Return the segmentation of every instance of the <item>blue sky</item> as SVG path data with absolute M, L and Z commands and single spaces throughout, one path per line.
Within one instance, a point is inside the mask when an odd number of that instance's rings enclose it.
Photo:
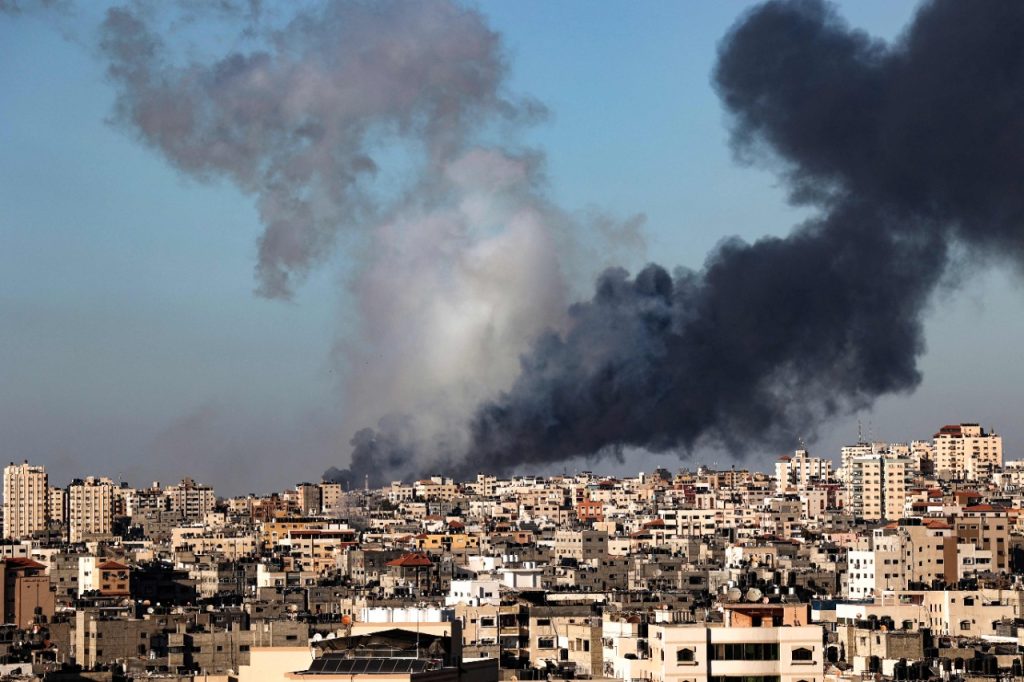
M 327 465 L 344 465 L 349 450 L 335 425 L 342 403 L 331 350 L 353 320 L 342 288 L 345 253 L 314 273 L 292 302 L 269 301 L 253 295 L 258 220 L 251 200 L 226 183 L 202 184 L 181 176 L 152 151 L 108 123 L 114 94 L 92 49 L 95 15 L 62 25 L 70 41 L 42 17 L 0 18 L 0 256 L 0 446 L 8 461 L 25 459 L 47 465 L 55 482 L 86 474 L 121 476 L 136 484 L 195 476 L 228 493 L 275 489 L 318 476 Z M 526 143 L 545 150 L 552 197 L 562 206 L 580 211 L 595 207 L 619 216 L 646 214 L 647 259 L 698 268 L 710 248 L 727 235 L 785 234 L 800 218 L 770 171 L 738 165 L 731 156 L 721 107 L 708 81 L 718 41 L 747 4 L 739 2 L 505 2 L 482 2 L 481 10 L 506 41 L 513 89 L 537 97 L 551 109 L 551 119 L 527 133 Z M 885 398 L 862 419 L 879 439 L 927 438 L 944 422 L 977 419 L 1005 434 L 1010 458 L 1024 435 L 1014 408 L 1024 371 L 1016 361 L 1024 314 L 1018 280 L 1005 272 L 964 273 L 964 285 L 939 292 L 928 318 L 928 352 L 921 362 L 926 380 L 914 395 Z M 849 22 L 885 39 L 894 37 L 913 11 L 912 2 L 873 0 L 841 5 Z M 856 436 L 856 415 L 824 426 L 812 450 L 828 457 Z M 642 457 L 624 463 L 593 463 L 595 469 L 629 473 L 658 463 L 677 468 L 679 459 Z M 772 453 L 756 453 L 749 464 L 766 467 Z

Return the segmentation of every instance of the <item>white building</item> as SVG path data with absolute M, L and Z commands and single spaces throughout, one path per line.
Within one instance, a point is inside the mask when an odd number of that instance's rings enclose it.
M 472 606 L 477 606 L 485 604 L 496 605 L 500 603 L 500 592 L 499 581 L 495 579 L 484 579 L 456 580 L 452 579 L 450 586 L 450 590 L 445 602 L 446 606 L 452 606 L 456 604 L 464 604 Z

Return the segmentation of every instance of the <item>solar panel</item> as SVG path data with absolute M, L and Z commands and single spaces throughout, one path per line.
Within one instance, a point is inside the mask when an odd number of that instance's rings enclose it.
M 420 672 L 427 670 L 431 667 L 432 662 L 428 660 L 402 657 L 386 658 L 381 657 L 371 658 L 348 658 L 342 653 L 327 653 L 312 662 L 309 668 L 306 672 L 312 674 L 386 674 Z

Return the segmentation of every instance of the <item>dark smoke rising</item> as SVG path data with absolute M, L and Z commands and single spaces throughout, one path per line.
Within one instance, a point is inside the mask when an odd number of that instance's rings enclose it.
M 1024 231 L 1024 3 L 940 1 L 925 3 L 900 39 L 886 44 L 846 26 L 831 6 L 814 0 L 768 2 L 747 13 L 723 40 L 713 80 L 732 121 L 732 138 L 738 158 L 776 167 L 789 186 L 793 202 L 815 206 L 821 213 L 785 238 L 724 242 L 697 272 L 649 266 L 635 277 L 613 268 L 600 277 L 592 300 L 572 306 L 568 331 L 543 335 L 521 359 L 521 372 L 511 388 L 479 407 L 471 421 L 471 442 L 464 455 L 446 453 L 452 473 L 509 470 L 521 464 L 547 464 L 583 455 L 618 453 L 629 447 L 685 453 L 700 445 L 724 446 L 734 453 L 792 445 L 799 436 L 812 437 L 821 419 L 870 406 L 880 395 L 913 390 L 922 379 L 916 363 L 925 346 L 921 320 L 933 290 L 952 269 L 995 260 L 1020 265 Z M 386 445 L 386 430 L 374 442 Z

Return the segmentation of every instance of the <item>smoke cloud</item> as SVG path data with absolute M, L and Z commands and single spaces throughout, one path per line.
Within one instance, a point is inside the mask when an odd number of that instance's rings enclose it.
M 343 248 L 353 321 L 336 347 L 344 395 L 344 430 L 354 434 L 352 471 L 331 470 L 328 477 L 361 484 L 368 474 L 375 479 L 407 476 L 469 447 L 468 419 L 477 406 L 516 379 L 519 357 L 545 329 L 563 330 L 572 282 L 588 249 L 614 253 L 637 251 L 639 217 L 620 222 L 600 215 L 586 221 L 557 207 L 546 196 L 543 154 L 516 143 L 519 132 L 547 115 L 540 102 L 508 92 L 506 59 L 501 42 L 477 11 L 446 0 L 420 2 L 330 2 L 305 8 L 290 18 L 268 17 L 257 2 L 179 3 L 172 10 L 139 4 L 110 9 L 102 26 L 101 50 L 118 93 L 114 120 L 188 176 L 205 182 L 225 179 L 254 198 L 264 227 L 258 243 L 257 292 L 270 298 L 291 298 L 308 274 Z M 209 36 L 190 46 L 182 43 L 184 28 L 209 25 L 235 26 L 228 51 L 208 56 Z M 583 248 L 584 221 L 595 226 Z
M 341 230 L 370 227 L 413 194 L 428 195 L 430 178 L 464 151 L 473 134 L 489 123 L 527 121 L 544 115 L 539 104 L 502 93 L 506 70 L 498 36 L 487 27 L 479 13 L 442 0 L 419 3 L 331 3 L 293 17 L 282 29 L 256 31 L 255 9 L 237 8 L 247 35 L 258 35 L 249 51 L 238 49 L 217 57 L 175 59 L 177 51 L 163 41 L 153 11 L 119 6 L 108 11 L 102 29 L 102 52 L 109 61 L 109 75 L 118 88 L 116 118 L 183 172 L 201 179 L 225 178 L 255 197 L 265 230 L 259 240 L 258 292 L 269 297 L 289 297 L 310 270 L 330 256 Z M 412 181 L 396 188 L 394 176 L 407 172 Z M 380 182 L 380 177 L 398 157 L 397 172 Z M 210 7 L 227 14 L 233 6 Z
M 712 80 L 730 117 L 732 140 L 739 161 L 767 165 L 781 175 L 793 202 L 813 207 L 817 216 L 783 236 L 748 243 L 726 238 L 696 270 L 649 265 L 634 276 L 615 266 L 598 275 L 592 297 L 570 305 L 581 260 L 624 243 L 635 254 L 638 221 L 580 220 L 546 197 L 543 154 L 516 143 L 518 132 L 546 115 L 541 103 L 508 91 L 508 63 L 500 39 L 477 11 L 446 0 L 303 4 L 287 19 L 269 15 L 259 2 L 182 3 L 173 5 L 135 3 L 106 12 L 100 47 L 118 96 L 113 120 L 192 179 L 228 182 L 254 198 L 262 223 L 256 271 L 258 293 L 288 300 L 311 272 L 345 250 L 346 284 L 356 321 L 337 345 L 352 452 L 350 467 L 324 475 L 356 485 L 441 471 L 461 475 L 557 462 L 585 455 L 620 455 L 629 448 L 684 454 L 700 446 L 724 447 L 734 453 L 791 446 L 797 437 L 812 438 L 821 420 L 869 406 L 881 395 L 911 391 L 921 382 L 922 319 L 935 288 L 953 273 L 979 263 L 1024 264 L 1024 40 L 1024 4 L 926 1 L 899 39 L 884 43 L 846 25 L 831 5 L 817 0 L 771 1 L 747 11 L 723 40 Z M 190 26 L 201 34 L 197 45 L 182 45 L 179 35 Z M 213 27 L 234 26 L 230 40 L 211 40 Z M 29 3 L 0 0 L 0 11 L 19 13 Z
M 726 239 L 699 271 L 669 272 L 653 264 L 634 277 L 613 268 L 600 277 L 592 300 L 572 306 L 567 331 L 546 333 L 521 360 L 521 371 L 511 388 L 480 406 L 471 422 L 471 444 L 451 469 L 460 474 L 563 460 L 580 455 L 620 452 L 626 447 L 685 452 L 701 444 L 723 446 L 734 452 L 792 445 L 798 436 L 812 436 L 820 419 L 869 406 L 880 395 L 913 390 L 922 379 L 916 361 L 925 348 L 921 320 L 931 293 L 952 267 L 996 260 L 1020 266 L 1024 233 L 1024 124 L 1019 114 L 1024 96 L 1024 6 L 1016 3 L 965 3 L 943 0 L 924 4 L 901 38 L 887 45 L 845 25 L 830 5 L 812 0 L 768 2 L 747 13 L 723 40 L 713 81 L 732 119 L 732 138 L 739 158 L 778 167 L 794 202 L 818 207 L 820 215 L 786 236 L 749 243 Z

